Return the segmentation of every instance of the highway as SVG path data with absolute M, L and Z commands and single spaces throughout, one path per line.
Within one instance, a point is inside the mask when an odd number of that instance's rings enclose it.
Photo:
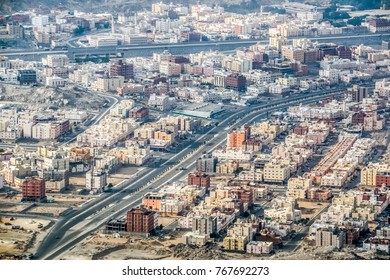
M 234 113 L 222 121 L 203 135 L 199 135 L 189 143 L 189 145 L 160 166 L 156 168 L 146 168 L 132 179 L 126 180 L 114 187 L 114 192 L 110 193 L 105 193 L 91 202 L 87 203 L 80 208 L 69 213 L 53 226 L 43 241 L 35 255 L 36 259 L 54 259 L 59 257 L 65 252 L 81 241 L 90 234 L 103 226 L 108 219 L 124 215 L 128 210 L 140 204 L 144 194 L 151 191 L 156 191 L 165 185 L 178 179 L 184 176 L 194 168 L 195 162 L 204 152 L 210 152 L 225 143 L 227 130 L 233 127 L 242 125 L 256 118 L 261 118 L 267 113 L 281 110 L 294 105 L 316 102 L 329 96 L 341 94 L 340 89 L 336 90 L 331 90 L 304 95 L 297 95 L 289 98 L 272 101 L 268 103 L 251 107 L 244 107 L 241 111 Z M 177 170 L 181 166 L 185 167 L 189 170 Z M 206 140 L 206 144 L 202 143 Z
M 43 57 L 52 54 L 67 54 L 70 59 L 90 55 L 105 55 L 109 54 L 116 55 L 120 54 L 124 57 L 133 57 L 153 54 L 155 52 L 161 52 L 166 49 L 175 54 L 185 54 L 208 50 L 212 49 L 222 51 L 232 50 L 241 47 L 247 47 L 259 43 L 267 43 L 270 39 L 263 39 L 257 40 L 249 39 L 247 40 L 210 41 L 169 44 L 128 45 L 101 47 L 74 47 L 74 45 L 69 46 L 67 50 L 38 50 L 34 49 L 16 50 L 0 50 L 0 55 L 12 58 L 22 58 L 25 60 L 33 60 L 38 57 Z M 290 43 L 293 39 L 306 38 L 314 41 L 326 43 L 332 42 L 339 43 L 343 45 L 359 45 L 364 39 L 369 46 L 371 40 L 371 44 L 380 44 L 381 40 L 389 37 L 390 33 L 363 33 L 365 34 L 347 35 L 339 35 L 315 37 L 303 37 L 289 38 L 288 40 Z

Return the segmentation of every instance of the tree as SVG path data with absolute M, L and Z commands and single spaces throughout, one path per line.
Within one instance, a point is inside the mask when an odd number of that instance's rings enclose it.
M 73 30 L 73 34 L 74 36 L 78 36 L 84 33 L 85 29 L 81 26 L 80 25 L 75 29 Z

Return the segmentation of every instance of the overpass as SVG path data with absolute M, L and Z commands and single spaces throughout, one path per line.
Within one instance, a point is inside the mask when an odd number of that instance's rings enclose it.
M 107 58 L 120 57 L 125 58 L 143 56 L 150 56 L 154 53 L 159 53 L 165 50 L 169 51 L 175 55 L 194 53 L 211 50 L 226 51 L 233 50 L 237 48 L 246 47 L 259 43 L 267 43 L 269 39 L 262 39 L 258 40 L 242 40 L 220 41 L 190 42 L 186 43 L 168 44 L 129 45 L 101 47 L 72 47 L 66 50 L 38 50 L 32 49 L 11 51 L 9 50 L 0 51 L 0 56 L 7 56 L 12 59 L 15 58 L 21 58 L 25 60 L 36 60 L 51 54 L 67 54 L 70 59 L 74 60 L 95 57 Z M 390 40 L 390 33 L 370 33 L 360 34 L 317 37 L 296 37 L 299 38 L 305 38 L 322 43 L 334 43 L 348 46 L 364 44 L 369 45 L 380 45 L 383 40 Z M 289 38 L 288 41 L 290 42 L 295 38 Z

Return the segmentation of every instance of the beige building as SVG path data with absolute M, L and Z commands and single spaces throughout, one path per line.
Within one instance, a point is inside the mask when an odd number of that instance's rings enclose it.
M 282 57 L 294 62 L 299 62 L 303 63 L 305 59 L 304 60 L 304 55 L 305 53 L 303 49 L 291 47 L 292 46 L 283 46 L 282 49 Z
M 237 251 L 245 251 L 246 249 L 246 245 L 248 242 L 248 238 L 245 236 L 226 236 L 223 241 L 223 245 L 226 250 Z
M 290 166 L 284 163 L 279 160 L 272 160 L 265 164 L 263 178 L 264 176 L 264 181 L 269 182 L 277 182 L 281 183 L 287 180 L 290 176 Z
M 114 77 L 109 77 L 111 78 L 105 77 L 99 77 L 92 86 L 94 90 L 102 92 L 113 92 L 124 85 L 124 77 L 122 76 L 118 76 Z
M 316 232 L 316 246 L 319 247 L 334 247 L 339 249 L 343 247 L 346 241 L 345 238 L 345 233 L 336 229 L 335 230 L 331 229 L 321 229 Z

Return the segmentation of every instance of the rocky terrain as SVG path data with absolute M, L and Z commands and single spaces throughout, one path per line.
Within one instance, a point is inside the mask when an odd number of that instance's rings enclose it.
M 80 110 L 99 110 L 105 102 L 104 98 L 95 94 L 73 86 L 69 86 L 62 88 L 55 88 L 35 87 L 0 84 L 0 100 L 4 103 L 16 103 L 18 107 L 27 108 L 34 106 L 46 109 L 47 108 L 55 109 L 58 108 L 70 108 L 68 109 L 76 108 Z

